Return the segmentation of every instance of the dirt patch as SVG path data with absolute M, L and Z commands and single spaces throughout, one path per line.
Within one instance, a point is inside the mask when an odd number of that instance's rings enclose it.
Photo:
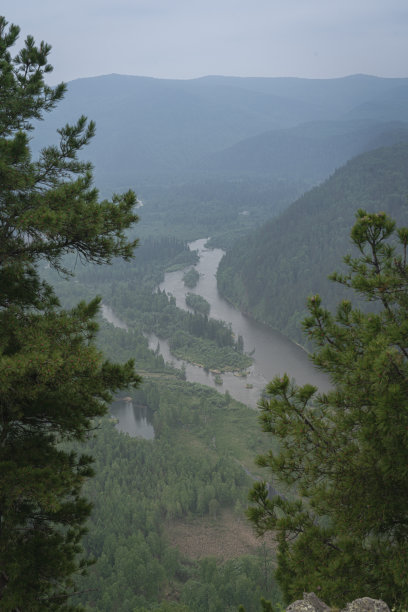
M 237 517 L 231 510 L 224 510 L 216 520 L 208 517 L 171 521 L 166 526 L 166 531 L 169 542 L 188 558 L 193 559 L 200 559 L 204 557 L 211 556 L 226 560 L 249 554 L 254 554 L 259 547 L 265 542 L 269 550 L 276 550 L 276 542 L 271 534 L 258 538 L 247 520 L 243 517 Z

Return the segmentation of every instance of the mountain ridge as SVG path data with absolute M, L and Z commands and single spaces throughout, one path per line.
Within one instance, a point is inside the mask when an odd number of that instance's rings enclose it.
M 291 78 L 223 77 L 203 77 L 191 80 L 158 79 L 151 77 L 113 74 L 79 79 L 68 83 L 68 92 L 59 107 L 51 113 L 46 124 L 40 122 L 36 127 L 33 144 L 37 151 L 47 143 L 56 141 L 56 129 L 84 114 L 96 121 L 97 128 L 96 137 L 86 151 L 86 156 L 94 163 L 96 182 L 104 188 L 114 190 L 126 183 L 136 186 L 155 177 L 189 177 L 193 167 L 196 174 L 207 157 L 246 139 L 273 130 L 291 127 L 313 120 L 337 120 L 355 108 L 397 87 L 408 86 L 408 79 L 390 79 L 362 76 L 344 77 L 332 80 L 311 80 Z M 393 108 L 382 121 L 397 120 Z

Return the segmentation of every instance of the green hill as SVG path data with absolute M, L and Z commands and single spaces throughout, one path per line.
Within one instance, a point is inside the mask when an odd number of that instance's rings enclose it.
M 326 305 L 333 309 L 341 295 L 341 288 L 327 280 L 327 275 L 342 268 L 342 257 L 352 250 L 349 235 L 356 209 L 363 208 L 372 211 L 384 210 L 401 223 L 408 224 L 408 144 L 398 144 L 391 147 L 377 149 L 354 158 L 336 172 L 324 183 L 308 192 L 295 202 L 278 218 L 267 223 L 231 248 L 221 262 L 218 273 L 218 286 L 223 295 L 242 310 L 288 335 L 299 342 L 303 342 L 300 323 L 305 313 L 305 302 L 308 295 L 320 292 Z

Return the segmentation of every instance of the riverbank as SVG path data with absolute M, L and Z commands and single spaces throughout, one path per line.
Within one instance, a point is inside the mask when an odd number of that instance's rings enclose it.
M 225 321 L 230 325 L 235 337 L 242 336 L 244 349 L 254 359 L 245 382 L 240 380 L 242 389 L 233 384 L 229 389 L 230 380 L 223 377 L 223 389 L 227 389 L 237 399 L 247 403 L 249 391 L 251 405 L 255 406 L 266 384 L 276 376 L 286 372 L 300 384 L 312 383 L 323 390 L 329 389 L 329 381 L 322 373 L 315 369 L 308 356 L 307 350 L 271 328 L 242 313 L 221 296 L 217 288 L 216 271 L 225 251 L 218 249 L 210 249 L 206 247 L 208 237 L 189 243 L 189 248 L 198 252 L 199 260 L 195 267 L 200 276 L 196 288 L 187 290 L 182 280 L 182 273 L 166 274 L 164 280 L 158 287 L 173 296 L 178 307 L 188 310 L 185 299 L 187 291 L 201 295 L 210 305 L 210 316 L 216 319 Z M 252 390 L 244 389 L 246 384 L 253 385 Z
M 200 354 L 195 358 L 191 356 L 189 360 L 177 358 L 174 354 L 174 348 L 165 340 L 152 333 L 147 334 L 150 348 L 162 356 L 164 361 L 183 371 L 187 381 L 196 382 L 227 392 L 234 398 L 255 409 L 266 384 L 276 376 L 286 373 L 295 379 L 298 384 L 312 383 L 324 391 L 330 387 L 326 377 L 315 369 L 304 348 L 298 346 L 278 332 L 260 323 L 238 311 L 219 294 L 216 282 L 216 272 L 220 261 L 224 253 L 221 249 L 208 249 L 205 245 L 208 239 L 204 238 L 189 244 L 190 249 L 198 251 L 199 260 L 195 267 L 199 275 L 199 281 L 194 289 L 187 288 L 183 281 L 184 271 L 180 270 L 166 273 L 158 288 L 161 292 L 170 295 L 174 305 L 186 311 L 190 311 L 186 302 L 187 292 L 202 296 L 210 306 L 210 316 L 215 319 L 226 321 L 236 338 L 241 336 L 244 350 L 250 353 L 253 358 L 252 366 L 241 369 L 247 375 L 241 378 L 230 371 L 221 372 L 221 368 L 213 367 L 206 369 L 200 366 L 204 365 Z M 116 317 L 116 321 L 120 320 L 111 309 L 110 314 Z M 222 387 L 219 378 L 215 382 L 215 375 L 221 378 Z M 121 320 L 122 327 L 127 324 Z M 212 374 L 210 370 L 219 370 Z
M 282 333 L 279 329 L 275 328 L 269 324 L 264 320 L 257 318 L 249 312 L 240 308 L 238 304 L 236 304 L 226 295 L 219 289 L 217 283 L 217 287 L 220 297 L 228 303 L 234 309 L 239 311 L 242 315 L 255 324 L 261 325 L 265 327 L 265 329 L 276 334 L 278 334 L 287 340 L 291 342 L 297 346 L 305 352 L 308 356 L 312 353 L 306 347 L 289 336 Z

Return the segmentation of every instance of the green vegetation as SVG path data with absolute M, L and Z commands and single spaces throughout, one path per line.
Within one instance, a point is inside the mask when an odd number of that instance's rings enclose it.
M 241 371 L 246 369 L 252 364 L 252 359 L 246 355 L 240 352 L 233 346 L 219 346 L 218 343 L 207 339 L 198 338 L 186 332 L 180 331 L 170 337 L 169 343 L 171 351 L 177 358 L 186 360 L 192 363 L 207 369 L 214 369 L 225 372 L 228 371 Z
M 223 322 L 179 309 L 176 305 L 174 298 L 159 290 L 155 291 L 155 287 L 162 281 L 165 270 L 176 265 L 195 263 L 197 259 L 197 254 L 189 250 L 186 243 L 173 238 L 145 239 L 137 253 L 138 257 L 134 261 L 126 265 L 116 260 L 113 266 L 88 267 L 77 270 L 76 279 L 78 283 L 68 285 L 49 272 L 47 276 L 53 283 L 64 304 L 71 305 L 73 299 L 85 298 L 98 293 L 104 295 L 104 300 L 129 327 L 137 335 L 153 333 L 161 339 L 167 339 L 174 356 L 207 368 L 229 371 L 245 369 L 251 365 L 252 359 L 243 352 L 243 343 L 240 337 L 236 340 L 230 326 Z
M 408 144 L 401 144 L 370 152 L 353 159 L 320 186 L 307 193 L 294 203 L 278 218 L 267 223 L 256 232 L 239 241 L 227 253 L 220 264 L 217 277 L 219 290 L 230 301 L 240 309 L 303 344 L 305 340 L 302 333 L 301 322 L 306 314 L 305 304 L 308 296 L 315 293 L 324 295 L 329 307 L 334 309 L 337 302 L 348 294 L 343 287 L 334 285 L 326 279 L 341 259 L 355 211 L 358 205 L 386 211 L 401 223 L 408 223 L 407 197 L 408 189 Z
M 67 125 L 59 131 L 59 147 L 45 147 L 35 162 L 31 156 L 29 134 L 35 121 L 43 118 L 64 97 L 65 85 L 49 88 L 43 79 L 52 69 L 48 62 L 49 46 L 42 42 L 37 48 L 30 35 L 16 57 L 12 58 L 10 50 L 18 39 L 19 28 L 0 17 L 0 362 L 0 606 L 2 610 L 73 610 L 66 601 L 74 586 L 72 575 L 84 571 L 89 561 L 80 557 L 80 542 L 91 506 L 82 493 L 83 481 L 92 475 L 92 458 L 79 447 L 74 453 L 65 444 L 72 441 L 84 442 L 94 425 L 94 419 L 104 414 L 114 392 L 141 382 L 130 361 L 120 366 L 105 360 L 94 344 L 99 299 L 80 304 L 69 310 L 62 310 L 50 285 L 39 278 L 38 267 L 46 263 L 64 275 L 63 255 L 70 253 L 90 262 L 108 263 L 114 258 L 130 259 L 136 242 L 126 238 L 126 229 L 138 219 L 133 210 L 137 199 L 132 191 L 108 201 L 99 202 L 97 189 L 92 188 L 91 165 L 80 160 L 80 152 L 93 136 L 95 126 L 82 116 L 75 125 Z
M 170 230 L 172 235 L 181 239 L 193 240 L 211 236 L 210 245 L 214 247 L 228 248 L 236 241 L 275 215 L 290 204 L 305 191 L 313 186 L 312 182 L 287 179 L 271 180 L 267 178 L 261 179 L 211 179 L 207 178 L 188 181 L 182 180 L 178 183 L 171 182 L 171 189 L 167 181 L 161 184 L 159 180 L 155 180 L 154 184 L 149 183 L 144 189 L 148 195 L 149 206 L 144 207 L 140 212 L 141 220 L 141 236 L 168 236 Z M 169 211 L 171 211 L 171 224 L 169 224 Z
M 140 388 L 130 393 L 135 401 L 148 406 L 154 413 L 155 440 L 149 441 L 118 433 L 111 420 L 104 419 L 96 436 L 88 442 L 87 450 L 95 459 L 96 477 L 86 484 L 86 493 L 94 505 L 84 542 L 87 554 L 97 562 L 79 584 L 81 603 L 101 612 L 137 610 L 152 610 L 167 597 L 184 605 L 187 611 L 207 610 L 209 600 L 215 612 L 235 609 L 244 602 L 247 610 L 258 610 L 260 596 L 265 593 L 274 601 L 279 600 L 279 593 L 270 573 L 272 558 L 262 547 L 250 555 L 229 561 L 206 559 L 199 561 L 184 557 L 169 543 L 172 521 L 213 516 L 215 529 L 218 515 L 226 508 L 236 508 L 239 513 L 244 507 L 250 480 L 243 466 L 252 473 L 260 473 L 253 462 L 254 450 L 260 443 L 266 451 L 266 440 L 262 441 L 254 411 L 242 406 L 227 394 L 221 395 L 209 388 L 176 380 L 170 377 L 157 379 L 146 379 Z
M 241 604 L 247 612 L 258 610 L 262 594 L 279 607 L 280 593 L 273 579 L 274 551 L 253 543 L 242 518 L 248 489 L 269 465 L 281 493 L 268 500 L 266 484 L 255 483 L 250 514 L 259 531 L 278 530 L 280 544 L 278 577 L 287 600 L 313 588 L 334 604 L 364 593 L 386 598 L 389 603 L 408 607 L 407 524 L 407 302 L 406 295 L 408 230 L 399 230 L 400 256 L 383 241 L 399 242 L 386 214 L 369 215 L 362 211 L 352 235 L 363 259 L 347 259 L 352 274 L 335 279 L 379 306 L 367 315 L 343 301 L 334 317 L 321 308 L 320 297 L 311 298 L 306 330 L 319 347 L 314 363 L 332 376 L 334 390 L 320 397 L 309 384 L 299 389 L 285 376 L 272 382 L 262 403 L 264 429 L 275 435 L 270 440 L 260 433 L 255 412 L 213 389 L 185 382 L 186 372 L 165 364 L 158 351 L 148 350 L 148 334 L 168 340 L 173 355 L 217 372 L 214 381 L 222 384 L 221 371 L 246 369 L 252 361 L 228 324 L 209 318 L 209 304 L 203 297 L 189 293 L 186 300 L 193 313 L 178 309 L 174 298 L 157 289 L 166 271 L 190 269 L 184 276 L 186 286 L 196 286 L 198 254 L 190 251 L 186 240 L 212 235 L 211 244 L 226 248 L 240 241 L 225 257 L 219 273 L 220 288 L 237 306 L 298 339 L 306 293 L 327 290 L 322 279 L 341 251 L 354 202 L 376 204 L 405 220 L 408 148 L 403 144 L 361 156 L 292 206 L 289 212 L 248 237 L 244 235 L 278 212 L 353 150 L 366 148 L 373 138 L 393 142 L 406 134 L 406 126 L 357 122 L 311 124 L 271 133 L 272 128 L 314 119 L 322 113 L 322 100 L 339 115 L 383 92 L 396 101 L 397 117 L 406 118 L 406 107 L 393 79 L 307 84 L 288 79 L 206 79 L 178 82 L 111 76 L 73 82 L 73 100 L 84 99 L 102 117 L 93 153 L 107 195 L 138 172 L 143 182 L 145 206 L 138 208 L 144 223 L 137 261 L 131 261 L 135 245 L 136 195 L 131 191 L 101 201 L 93 183 L 93 167 L 82 159 L 82 149 L 94 137 L 94 124 L 83 117 L 70 126 L 57 108 L 44 124 L 40 121 L 63 97 L 66 86 L 46 87 L 50 46 L 28 39 L 14 60 L 9 53 L 20 31 L 0 17 L 0 604 L 1 610 L 73 610 L 161 612 L 232 612 Z M 148 441 L 120 433 L 105 409 L 119 392 L 151 416 L 156 438 Z M 177 528 L 204 527 L 220 540 L 215 558 L 195 544 L 187 553 L 173 537 Z M 221 527 L 233 523 L 234 544 L 245 541 L 245 555 L 235 548 L 227 556 Z M 101 299 L 128 325 L 120 330 L 101 319 Z M 103 130 L 108 106 L 116 110 L 116 129 Z M 55 120 L 61 123 L 56 146 L 46 146 Z M 139 122 L 143 127 L 135 137 L 123 139 L 121 133 Z M 106 85 L 114 97 L 112 105 L 99 102 Z M 293 160 L 292 153 L 311 149 L 318 153 Z M 115 133 L 121 155 L 116 155 L 110 134 Z M 324 152 L 339 143 L 334 157 Z M 329 303 L 341 296 L 333 291 Z M 252 458 L 260 451 L 259 466 Z
M 195 257 L 181 240 L 162 238 L 145 240 L 137 252 L 138 257 L 126 266 L 117 260 L 112 267 L 79 268 L 74 282 L 67 282 L 44 270 L 54 284 L 60 298 L 67 305 L 96 292 L 104 295 L 103 300 L 114 306 L 115 312 L 129 324 L 129 331 L 116 328 L 101 320 L 97 341 L 107 357 L 124 362 L 133 357 L 144 380 L 139 389 L 126 391 L 138 405 L 147 406 L 152 413 L 156 437 L 153 441 L 131 438 L 118 432 L 109 419 L 100 422 L 101 432 L 88 442 L 87 451 L 94 456 L 96 477 L 86 485 L 86 494 L 94 506 L 84 541 L 88 560 L 97 559 L 77 588 L 81 593 L 78 601 L 91 609 L 111 611 L 166 609 L 166 598 L 170 608 L 192 611 L 204 608 L 210 602 L 215 611 L 234 610 L 244 601 L 248 610 L 257 610 L 260 594 L 266 592 L 274 601 L 280 596 L 270 575 L 265 576 L 265 567 L 271 567 L 271 555 L 254 546 L 249 555 L 230 560 L 208 561 L 210 570 L 204 572 L 207 561 L 186 558 L 169 543 L 172 521 L 212 520 L 216 530 L 220 514 L 225 511 L 235 512 L 242 522 L 250 478 L 247 472 L 256 475 L 260 473 L 253 460 L 255 451 L 262 443 L 255 412 L 235 402 L 228 393 L 220 394 L 212 389 L 183 381 L 183 372 L 166 365 L 159 353 L 150 351 L 143 331 L 155 322 L 155 330 L 170 330 L 176 338 L 182 322 L 195 333 L 211 335 L 227 345 L 233 356 L 241 357 L 242 341 L 236 343 L 229 327 L 222 323 L 180 310 L 164 292 L 153 292 L 153 288 L 162 280 L 164 271 L 175 262 L 194 263 Z M 216 355 L 221 350 L 215 340 L 207 342 Z M 231 586 L 225 583 L 226 576 L 231 576 Z M 201 335 L 191 336 L 201 341 Z
M 260 403 L 263 430 L 272 434 L 280 447 L 258 457 L 259 465 L 270 469 L 277 482 L 291 487 L 296 497 L 285 498 L 278 496 L 268 499 L 265 485 L 257 482 L 250 493 L 255 504 L 247 513 L 261 534 L 271 529 L 278 534 L 279 546 L 277 576 L 287 602 L 299 598 L 304 590 L 318 592 L 326 602 L 340 606 L 362 595 L 384 599 L 392 607 L 403 610 L 408 608 L 408 508 L 408 419 L 407 402 L 408 380 L 408 227 L 395 228 L 395 223 L 383 212 L 372 214 L 360 209 L 351 236 L 360 256 L 345 258 L 347 273 L 333 275 L 331 279 L 351 289 L 367 303 L 367 312 L 353 306 L 349 300 L 341 300 L 334 315 L 322 307 L 319 295 L 308 298 L 309 317 L 304 321 L 304 328 L 317 348 L 312 357 L 316 366 L 330 375 L 334 388 L 326 394 L 319 394 L 313 385 L 296 386 L 287 375 L 275 378 L 267 387 L 267 395 Z
M 208 301 L 200 295 L 191 293 L 190 292 L 186 294 L 185 302 L 187 306 L 194 310 L 195 312 L 204 316 L 208 316 L 210 311 L 210 305 Z
M 183 281 L 185 286 L 189 288 L 194 288 L 197 284 L 199 280 L 199 275 L 198 271 L 194 268 L 190 268 L 183 276 Z

